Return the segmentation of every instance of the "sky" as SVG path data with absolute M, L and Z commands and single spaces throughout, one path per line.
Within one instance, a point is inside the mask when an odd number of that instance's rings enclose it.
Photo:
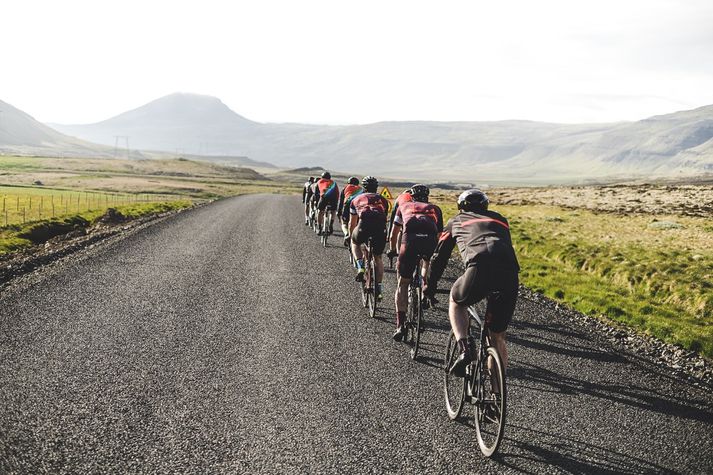
M 190 92 L 216 96 L 237 113 L 255 121 L 353 124 L 392 120 L 489 120 L 522 119 L 566 123 L 634 120 L 713 103 L 713 0 L 526 0 L 520 1 L 322 0 L 186 1 L 118 0 L 0 0 L 0 98 L 43 122 L 88 123 L 103 120 L 173 92 Z

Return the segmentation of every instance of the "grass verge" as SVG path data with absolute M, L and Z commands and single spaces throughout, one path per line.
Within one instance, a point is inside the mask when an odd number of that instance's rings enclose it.
M 106 213 L 109 208 L 104 208 L 82 212 L 72 215 L 59 218 L 31 222 L 21 225 L 13 225 L 0 228 L 0 255 L 11 253 L 45 242 L 53 237 L 88 227 L 98 222 Z M 138 203 L 114 207 L 117 212 L 126 219 L 134 219 L 144 216 L 174 210 L 186 208 L 192 205 L 192 200 L 178 200 L 177 201 Z
M 521 266 L 521 282 L 530 288 L 586 314 L 596 317 L 605 317 L 713 359 L 713 232 L 709 219 L 672 216 L 618 215 L 540 205 L 500 206 L 492 207 L 510 220 L 513 241 Z M 441 201 L 445 214 L 450 217 L 456 212 L 453 199 Z

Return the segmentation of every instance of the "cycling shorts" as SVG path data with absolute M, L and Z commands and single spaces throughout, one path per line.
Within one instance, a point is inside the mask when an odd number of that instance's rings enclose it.
M 452 287 L 450 295 L 454 302 L 461 305 L 472 305 L 487 297 L 486 320 L 490 329 L 498 334 L 506 330 L 512 318 L 517 300 L 519 283 L 517 268 L 511 265 L 482 260 L 468 266 L 464 274 L 456 280 Z
M 383 254 L 386 244 L 386 218 L 384 214 L 380 213 L 373 213 L 363 212 L 352 234 L 352 241 L 358 245 L 367 243 L 369 238 L 372 238 L 372 242 L 373 252 L 377 255 Z
M 338 206 L 338 202 L 337 199 L 328 197 L 321 196 L 319 200 L 317 207 L 320 211 L 324 211 L 325 210 L 327 206 L 330 206 L 335 212 Z
M 433 254 L 437 244 L 436 234 L 430 233 L 421 233 L 417 234 L 407 234 L 403 236 L 397 264 L 398 275 L 403 278 L 412 278 L 418 262 L 418 257 L 423 256 L 425 260 L 429 260 Z

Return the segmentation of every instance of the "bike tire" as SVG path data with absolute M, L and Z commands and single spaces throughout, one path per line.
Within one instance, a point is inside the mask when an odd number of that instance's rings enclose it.
M 370 252 L 369 263 L 369 270 L 370 274 L 369 279 L 369 292 L 370 296 L 369 305 L 369 314 L 371 318 L 375 318 L 376 314 L 377 304 L 375 289 L 375 264 L 372 252 Z
M 455 338 L 453 331 L 450 331 L 444 359 L 444 365 L 443 369 L 444 379 L 444 393 L 447 413 L 450 420 L 454 420 L 458 418 L 462 412 L 465 396 L 466 382 L 466 378 L 460 378 L 450 373 L 449 370 L 455 360 L 459 355 L 458 343 Z
M 422 321 L 423 317 L 422 300 L 422 291 L 420 286 L 414 289 L 414 309 L 413 307 L 414 314 L 412 320 L 412 347 L 410 353 L 411 359 L 415 360 L 418 354 L 419 348 Z
M 474 419 L 479 447 L 484 456 L 489 457 L 496 452 L 503 438 L 505 425 L 507 401 L 505 371 L 501 358 L 494 347 L 487 347 L 486 356 L 481 363 L 480 371 L 482 375 L 476 383 L 481 386 L 477 392 L 481 400 L 476 402 L 475 414 Z M 500 397 L 493 400 L 491 389 L 493 385 L 497 387 Z M 487 368 L 487 359 L 492 361 L 493 368 L 488 372 Z M 494 383 L 492 379 L 493 372 L 498 376 L 498 381 Z M 486 409 L 489 405 L 492 409 L 489 415 Z

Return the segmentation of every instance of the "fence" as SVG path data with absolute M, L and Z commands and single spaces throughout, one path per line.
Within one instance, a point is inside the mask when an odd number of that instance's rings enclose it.
M 178 198 L 170 195 L 110 193 L 57 191 L 44 190 L 40 193 L 27 193 L 25 189 L 12 190 L 8 188 L 0 189 L 0 224 L 7 226 L 53 218 L 59 218 L 84 212 L 98 211 L 113 207 L 142 203 L 171 201 Z

